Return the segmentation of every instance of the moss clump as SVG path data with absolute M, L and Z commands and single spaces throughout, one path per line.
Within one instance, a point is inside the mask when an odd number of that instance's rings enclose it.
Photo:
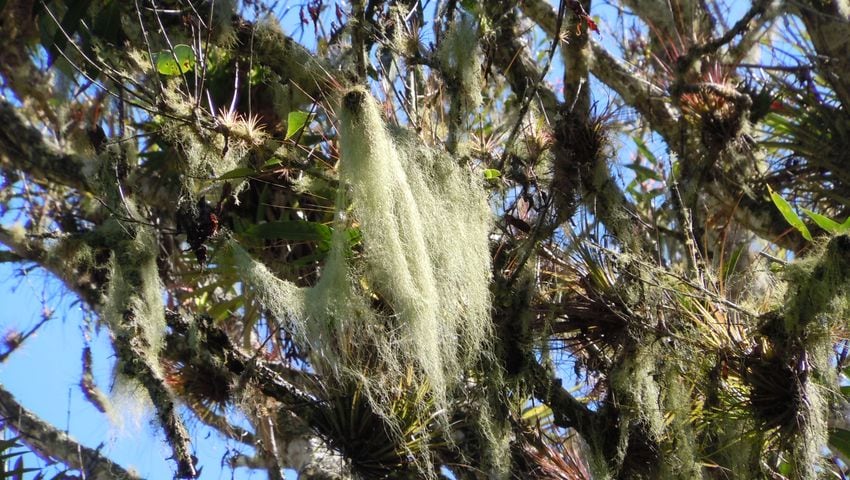
M 490 335 L 489 305 L 490 261 L 488 243 L 490 213 L 482 187 L 449 158 L 423 147 L 417 139 L 404 132 L 391 133 L 383 124 L 377 103 L 364 89 L 352 89 L 343 97 L 340 121 L 341 151 L 341 178 L 350 185 L 355 215 L 360 222 L 366 259 L 366 276 L 388 302 L 397 316 L 401 333 L 399 346 L 405 361 L 413 361 L 427 377 L 437 398 L 442 398 L 450 385 L 460 378 L 461 369 L 477 356 Z
M 161 294 L 162 290 L 156 262 L 157 244 L 154 234 L 146 227 L 128 227 L 115 222 L 103 227 L 105 235 L 109 229 L 114 233 L 113 255 L 109 262 L 110 280 L 103 312 L 103 316 L 116 334 L 130 339 L 141 338 L 148 363 L 153 369 L 158 367 L 158 355 L 162 346 L 166 325 L 164 314 L 164 306 Z
M 465 126 L 468 115 L 480 107 L 482 102 L 481 67 L 480 61 L 481 55 L 478 48 L 478 34 L 476 26 L 469 16 L 461 16 L 458 20 L 454 21 L 440 43 L 436 55 L 441 73 L 445 79 L 451 98 L 449 117 L 449 136 L 447 142 L 449 151 L 454 152 L 461 137 L 466 130 Z
M 441 69 L 444 75 L 448 76 L 455 85 L 462 102 L 465 111 L 469 112 L 478 108 L 482 103 L 481 86 L 481 74 L 480 53 L 478 49 L 478 33 L 475 24 L 469 16 L 461 16 L 457 21 L 453 22 L 439 46 L 437 57 Z
M 619 413 L 619 426 L 618 439 L 615 453 L 617 465 L 621 465 L 620 470 L 636 476 L 635 478 L 652 478 L 657 474 L 660 467 L 660 443 L 664 435 L 665 424 L 664 415 L 660 404 L 662 400 L 658 383 L 655 377 L 657 352 L 652 346 L 636 347 L 627 355 L 623 355 L 623 361 L 610 374 L 611 401 Z
M 664 411 L 669 412 L 669 420 L 666 426 L 666 437 L 665 460 L 662 466 L 662 478 L 675 479 L 690 479 L 702 477 L 695 439 L 696 435 L 691 416 L 692 409 L 689 385 L 682 378 L 683 371 L 671 365 L 666 368 L 662 384 Z
M 272 272 L 234 244 L 235 261 L 264 304 L 277 316 L 288 320 L 299 341 L 310 348 L 316 370 L 361 384 L 375 411 L 395 427 L 391 405 L 393 389 L 409 381 L 410 372 L 414 372 L 413 388 L 427 386 L 430 409 L 443 410 L 449 403 L 450 391 L 462 379 L 464 370 L 488 351 L 491 333 L 489 284 L 491 276 L 488 236 L 492 220 L 483 187 L 450 157 L 422 145 L 412 133 L 389 129 L 382 120 L 377 103 L 365 89 L 355 88 L 343 95 L 340 118 L 341 180 L 349 188 L 338 192 L 337 207 L 340 213 L 329 256 L 316 287 L 304 289 L 276 278 Z M 349 251 L 344 213 L 349 198 L 363 238 L 363 255 L 354 259 Z
M 797 478 L 808 479 L 817 478 L 822 460 L 821 450 L 827 441 L 827 426 L 828 408 L 831 401 L 830 392 L 836 391 L 836 377 L 830 364 L 830 356 L 832 344 L 832 329 L 843 325 L 850 314 L 850 236 L 842 235 L 833 238 L 806 259 L 790 265 L 787 270 L 788 294 L 789 300 L 784 311 L 781 328 L 773 336 L 784 359 L 794 369 L 799 382 L 798 388 L 800 400 L 796 418 L 797 429 L 790 442 L 789 451 Z

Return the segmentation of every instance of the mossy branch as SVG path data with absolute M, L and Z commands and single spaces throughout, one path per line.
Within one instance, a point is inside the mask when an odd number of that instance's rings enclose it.
M 540 103 L 544 111 L 553 119 L 559 103 L 555 94 L 552 90 L 539 84 L 542 77 L 540 70 L 537 66 L 537 62 L 532 59 L 527 46 L 522 43 L 521 37 L 518 33 L 518 19 L 512 2 L 492 1 L 485 2 L 485 12 L 494 24 L 496 28 L 495 38 L 485 47 L 492 56 L 494 65 L 498 67 L 498 71 L 504 75 L 518 98 L 524 98 L 529 94 L 528 90 L 537 86 L 536 93 L 539 97 Z M 553 13 L 552 20 L 556 19 L 557 15 Z M 552 31 L 555 27 L 553 22 Z
M 195 468 L 195 460 L 191 451 L 191 445 L 188 432 L 178 414 L 175 402 L 162 377 L 147 359 L 149 353 L 147 347 L 140 342 L 139 336 L 129 338 L 121 337 L 116 338 L 115 345 L 118 356 L 123 365 L 123 373 L 139 381 L 148 393 L 175 459 L 177 463 L 177 471 L 176 478 L 196 478 L 199 472 Z M 129 323 L 133 322 L 132 314 L 128 314 L 127 319 Z
M 26 171 L 30 175 L 41 181 L 55 183 L 85 191 L 91 191 L 84 173 L 85 159 L 77 154 L 64 152 L 46 142 L 42 134 L 35 128 L 27 124 L 15 107 L 8 101 L 0 98 L 0 165 Z
M 583 25 L 584 19 L 576 15 L 570 15 L 566 23 L 567 32 L 577 31 L 578 35 L 570 35 L 567 42 L 562 43 L 563 58 L 565 67 L 564 74 L 564 99 L 572 114 L 589 115 L 591 96 L 588 82 L 589 64 L 591 59 L 590 38 L 591 30 Z M 590 0 L 580 1 L 574 0 L 585 11 L 590 10 Z M 558 35 L 553 35 L 553 39 L 560 40 L 562 33 L 557 31 Z
M 530 370 L 531 385 L 534 396 L 544 402 L 552 409 L 556 425 L 563 428 L 574 428 L 586 441 L 591 442 L 599 433 L 598 414 L 579 401 L 562 386 L 560 379 L 556 378 L 554 372 L 539 363 L 537 359 L 529 357 L 526 362 Z
M 764 14 L 771 0 L 758 0 L 753 2 L 750 8 L 732 27 L 719 37 L 694 46 L 689 49 L 686 54 L 677 59 L 677 69 L 680 75 L 689 70 L 693 64 L 701 57 L 708 54 L 714 54 L 722 47 L 730 42 L 736 37 L 744 33 L 749 30 L 754 19 L 758 16 Z
M 800 260 L 788 266 L 789 298 L 784 310 L 784 320 L 772 335 L 772 340 L 777 343 L 779 353 L 783 355 L 783 360 L 796 373 L 801 398 L 796 407 L 795 437 L 790 441 L 790 455 L 798 479 L 818 479 L 819 466 L 823 460 L 821 450 L 827 441 L 827 424 L 830 406 L 833 401 L 831 392 L 837 390 L 837 375 L 830 359 L 833 343 L 831 333 L 834 328 L 846 324 L 850 309 L 850 236 L 842 235 L 833 238 L 819 251 L 807 259 Z
M 270 363 L 260 358 L 250 356 L 240 351 L 231 341 L 225 332 L 212 324 L 211 319 L 202 316 L 195 321 L 190 321 L 175 313 L 170 313 L 165 316 L 173 333 L 168 340 L 173 352 L 190 362 L 200 362 L 206 368 L 219 369 L 222 378 L 233 375 L 242 383 L 248 382 L 255 383 L 258 389 L 268 396 L 277 400 L 288 408 L 297 410 L 315 403 L 316 399 L 304 391 L 298 388 L 274 369 Z
M 661 89 L 653 85 L 650 81 L 631 69 L 624 63 L 610 54 L 607 49 L 591 38 L 589 41 L 592 54 L 589 63 L 590 72 L 622 97 L 625 102 L 640 112 L 647 120 L 647 124 L 666 138 L 674 138 L 678 131 L 677 115 L 669 104 L 668 95 Z M 557 11 L 542 0 L 526 0 L 521 3 L 522 11 L 550 36 L 555 37 Z
M 96 308 L 102 303 L 102 296 L 99 291 L 99 286 L 75 274 L 67 259 L 57 258 L 51 255 L 47 248 L 41 240 L 23 238 L 13 233 L 9 229 L 0 227 L 0 243 L 10 249 L 12 253 L 18 256 L 20 262 L 33 262 L 52 274 L 63 283 L 68 289 L 76 294 L 92 308 Z

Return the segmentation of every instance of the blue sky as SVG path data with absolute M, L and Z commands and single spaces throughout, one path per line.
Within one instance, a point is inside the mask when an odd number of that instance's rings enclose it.
M 171 455 L 159 429 L 152 425 L 150 412 L 140 412 L 130 401 L 116 404 L 124 415 L 123 426 L 109 420 L 84 399 L 78 384 L 82 369 L 80 357 L 83 347 L 83 313 L 72 294 L 64 293 L 57 281 L 37 271 L 22 278 L 19 266 L 3 263 L 0 267 L 0 336 L 13 329 L 26 331 L 41 320 L 43 308 L 47 308 L 55 312 L 47 323 L 0 367 L 0 383 L 15 395 L 19 402 L 47 421 L 62 429 L 85 445 L 94 448 L 102 445 L 101 452 L 125 467 L 132 467 L 146 479 L 169 479 L 173 477 L 173 462 L 166 459 Z M 249 453 L 249 449 L 230 441 L 221 440 L 219 435 L 191 420 L 189 428 L 200 464 L 203 468 L 202 479 L 266 479 L 264 474 L 242 469 L 232 473 L 228 467 L 221 467 L 222 459 L 234 448 Z M 105 330 L 91 340 L 96 380 L 101 389 L 108 390 L 112 380 L 113 354 Z M 39 467 L 46 464 L 39 459 L 28 455 L 25 460 L 27 467 Z

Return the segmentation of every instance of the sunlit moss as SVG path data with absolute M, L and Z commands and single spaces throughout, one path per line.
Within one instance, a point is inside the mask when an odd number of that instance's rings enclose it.
M 164 305 L 161 294 L 162 290 L 156 262 L 157 244 L 155 237 L 148 227 L 124 226 L 113 220 L 110 228 L 114 229 L 113 255 L 109 262 L 110 280 L 102 315 L 118 335 L 127 335 L 129 339 L 139 335 L 143 342 L 140 349 L 149 357 L 145 359 L 154 370 L 158 367 L 157 357 L 162 347 L 165 331 Z
M 377 103 L 365 89 L 355 87 L 344 95 L 340 112 L 340 177 L 346 188 L 338 192 L 338 219 L 330 252 L 315 288 L 299 288 L 279 278 L 235 244 L 231 245 L 240 271 L 268 309 L 291 325 L 300 341 L 311 349 L 316 368 L 362 384 L 377 413 L 393 424 L 389 393 L 414 369 L 419 385 L 426 385 L 437 409 L 446 408 L 452 388 L 463 378 L 463 371 L 489 350 L 491 331 L 489 286 L 491 273 L 488 238 L 491 216 L 483 186 L 453 159 L 423 145 L 412 133 L 388 128 L 382 120 Z M 353 259 L 344 229 L 348 201 L 363 238 L 363 255 Z
M 791 444 L 792 462 L 799 479 L 817 479 L 822 461 L 821 450 L 827 441 L 827 416 L 832 394 L 837 389 L 835 375 L 829 372 L 833 367 L 830 362 L 832 342 L 832 329 L 843 325 L 850 314 L 850 236 L 842 235 L 833 238 L 818 248 L 806 258 L 789 265 L 786 272 L 789 298 L 784 311 L 784 348 L 795 357 L 788 360 L 796 365 L 802 382 L 801 399 L 797 423 L 799 430 Z
M 477 28 L 472 19 L 467 16 L 462 16 L 452 23 L 439 45 L 436 55 L 451 98 L 449 114 L 447 146 L 448 150 L 454 153 L 457 149 L 458 145 L 467 129 L 467 120 L 470 114 L 477 110 L 481 105 L 482 101 L 481 66 L 480 61 L 481 55 L 478 49 L 478 35 Z
M 401 351 L 419 366 L 428 378 L 437 396 L 442 397 L 449 385 L 458 379 L 465 359 L 474 358 L 489 335 L 489 298 L 490 262 L 487 236 L 490 226 L 490 214 L 482 188 L 451 159 L 421 146 L 421 142 L 404 132 L 390 133 L 383 124 L 377 104 L 365 90 L 353 89 L 343 97 L 341 113 L 341 178 L 350 185 L 354 211 L 362 230 L 367 264 L 366 275 L 393 307 L 403 331 Z
M 642 452 L 632 452 L 631 444 L 646 444 L 647 448 L 655 449 L 663 437 L 665 426 L 664 414 L 660 406 L 661 398 L 659 385 L 655 377 L 657 365 L 655 359 L 658 351 L 650 346 L 642 346 L 623 357 L 623 361 L 610 373 L 610 387 L 613 399 L 620 413 L 619 422 L 619 440 L 616 454 L 617 463 L 628 462 L 657 461 L 655 452 L 643 458 Z M 646 465 L 645 468 L 655 471 L 661 465 Z
M 675 479 L 692 479 L 701 477 L 701 472 L 695 439 L 696 435 L 691 416 L 692 411 L 690 385 L 680 377 L 683 372 L 672 366 L 667 367 L 662 383 L 663 398 L 662 403 L 664 410 L 669 415 L 665 428 L 665 436 L 668 444 L 665 452 L 666 458 L 662 466 L 662 478 Z
M 481 106 L 482 97 L 480 53 L 478 49 L 478 32 L 474 22 L 469 16 L 461 16 L 457 21 L 453 22 L 440 44 L 437 54 L 440 66 L 444 73 L 450 75 L 457 83 L 457 88 L 462 97 L 466 113 Z

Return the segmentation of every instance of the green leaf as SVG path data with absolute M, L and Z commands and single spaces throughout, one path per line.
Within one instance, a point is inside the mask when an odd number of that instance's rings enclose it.
M 839 223 L 825 216 L 816 213 L 810 210 L 803 208 L 800 209 L 810 218 L 821 228 L 831 234 L 837 234 L 841 227 Z
M 164 50 L 154 55 L 154 60 L 157 71 L 161 74 L 169 76 L 175 76 L 192 70 L 195 64 L 195 55 L 193 50 L 189 45 L 183 44 L 174 45 L 173 55 L 171 50 Z
M 265 169 L 272 167 L 280 166 L 283 162 L 281 158 L 273 156 L 269 158 L 269 159 L 265 161 L 262 168 Z
M 278 221 L 253 225 L 246 230 L 245 234 L 253 238 L 269 240 L 275 239 L 295 241 L 316 241 L 329 244 L 332 234 L 331 228 L 326 225 L 318 223 L 305 221 Z
M 358 244 L 362 241 L 362 234 L 359 228 L 350 228 L 345 230 L 347 236 L 349 248 Z
M 490 180 L 495 180 L 501 177 L 501 173 L 499 170 L 495 169 L 485 169 L 483 172 L 485 179 Z
M 812 237 L 808 229 L 804 223 L 793 209 L 791 205 L 781 196 L 768 186 L 769 193 L 774 204 L 788 223 L 799 231 L 806 240 L 812 241 Z
M 846 458 L 850 458 L 850 431 L 843 429 L 836 428 L 829 432 L 829 447 L 842 454 Z
M 636 175 L 638 182 L 643 182 L 647 180 L 651 180 L 662 181 L 663 179 L 659 173 L 652 169 L 636 163 L 632 163 L 624 166 L 634 171 Z
M 722 277 L 725 282 L 729 280 L 731 276 L 735 271 L 738 262 L 742 253 L 746 247 L 746 245 L 742 245 L 733 251 L 728 260 L 723 265 Z
M 634 141 L 639 153 L 647 159 L 650 163 L 654 165 L 658 164 L 658 161 L 656 157 L 649 149 L 640 137 L 633 137 Z
M 531 419 L 534 420 L 549 416 L 553 413 L 549 405 L 541 404 L 534 407 L 526 409 L 522 414 L 522 419 L 527 420 Z
M 300 111 L 292 111 L 288 113 L 287 122 L 287 128 L 286 139 L 290 139 L 307 124 L 310 115 L 308 112 Z
M 848 217 L 843 223 L 839 225 L 839 228 L 838 233 L 847 233 L 850 229 L 850 217 Z
M 218 177 L 218 180 L 226 180 L 231 179 L 242 178 L 258 174 L 253 168 L 247 167 L 239 167 L 235 169 L 225 173 Z

